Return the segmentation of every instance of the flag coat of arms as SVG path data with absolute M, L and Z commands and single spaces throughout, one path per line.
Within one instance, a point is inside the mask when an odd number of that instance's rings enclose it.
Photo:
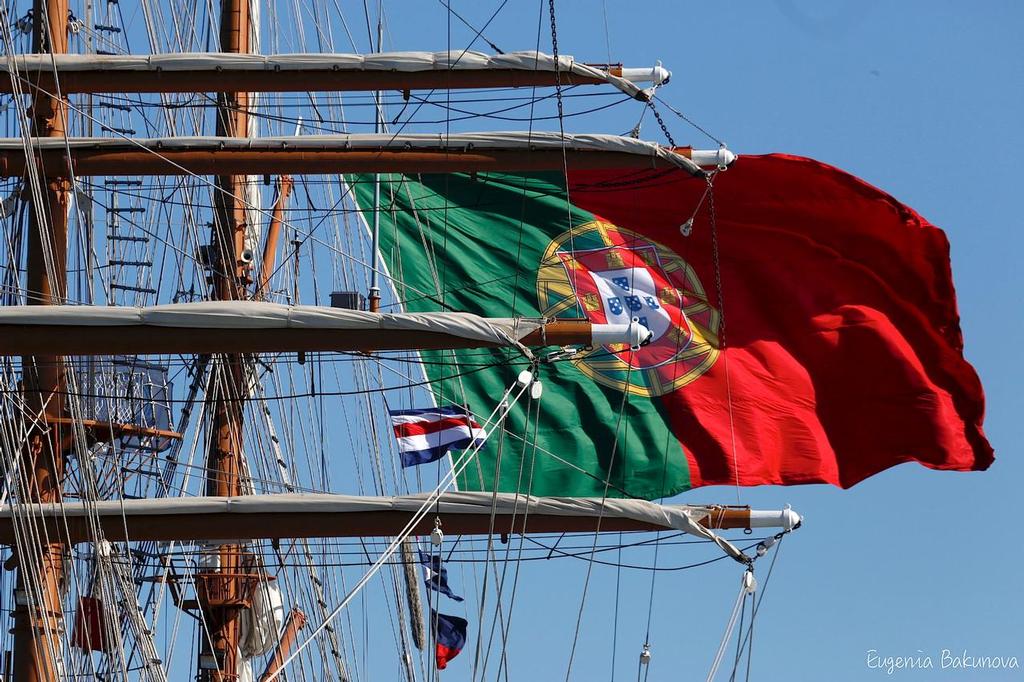
M 402 466 L 408 467 L 435 461 L 441 458 L 451 449 L 465 449 L 484 436 L 484 431 L 470 416 L 465 408 L 453 406 L 431 408 L 389 411 L 398 445 Z
M 538 316 L 620 322 L 637 317 L 654 333 L 653 343 L 637 351 L 609 345 L 543 368 L 544 389 L 535 440 L 524 409 L 511 412 L 504 434 L 519 446 L 504 448 L 499 471 L 496 444 L 488 443 L 459 479 L 461 489 L 519 491 L 540 495 L 664 497 L 699 486 L 826 483 L 847 487 L 897 464 L 914 461 L 932 469 L 985 470 L 994 457 L 982 429 L 984 395 L 974 370 L 964 359 L 946 235 L 915 212 L 876 188 L 836 168 L 806 158 L 770 155 L 743 157 L 709 183 L 679 170 L 571 170 L 561 173 L 382 176 L 381 251 L 408 311 L 455 309 L 496 317 Z M 489 404 L 515 377 L 512 351 L 478 350 L 424 354 L 435 397 L 441 402 Z M 372 178 L 351 177 L 357 204 L 372 207 Z

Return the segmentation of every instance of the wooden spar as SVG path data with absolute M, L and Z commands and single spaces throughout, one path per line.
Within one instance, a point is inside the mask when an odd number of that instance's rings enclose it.
M 296 607 L 289 612 L 277 645 L 260 678 L 260 682 L 265 682 L 271 679 L 282 667 L 293 647 L 299 632 L 306 624 L 306 617 L 302 610 Z
M 48 417 L 46 421 L 50 425 L 66 427 L 80 424 L 88 436 L 96 442 L 107 442 L 112 439 L 124 437 L 147 438 L 162 438 L 179 440 L 183 437 L 182 433 L 174 431 L 140 426 L 136 424 L 111 422 L 88 419 L 78 419 L 74 420 L 68 417 Z M 71 429 L 67 427 L 65 436 L 69 439 L 74 436 Z
M 312 69 L 252 70 L 224 65 L 184 70 L 164 70 L 90 69 L 58 70 L 61 92 L 66 93 L 150 93 L 217 92 L 230 88 L 238 88 L 250 92 L 398 91 L 518 87 L 543 87 L 556 85 L 555 71 L 516 69 L 440 70 L 411 72 L 324 68 Z M 43 69 L 20 69 L 25 90 L 36 88 L 45 92 L 55 92 L 51 65 Z M 558 74 L 563 85 L 598 85 L 607 83 L 606 79 L 562 71 Z M 12 89 L 9 77 L 0 79 L 0 94 L 10 94 Z
M 67 355 L 117 355 L 245 353 L 317 351 L 372 351 L 474 348 L 494 346 L 488 342 L 432 331 L 385 332 L 375 329 L 315 329 L 289 328 L 245 329 L 177 327 L 143 325 L 123 326 L 59 325 L 0 325 L 0 356 L 21 354 L 29 351 Z M 570 345 L 592 345 L 592 324 L 584 320 L 554 320 L 519 340 L 525 346 Z
M 199 682 L 235 682 L 238 678 L 238 655 L 241 630 L 241 609 L 248 605 L 247 589 L 251 583 L 244 575 L 242 548 L 235 541 L 220 545 L 218 566 L 197 574 L 197 583 L 218 589 L 198 589 L 197 594 L 208 634 L 199 638 L 198 673 Z M 244 399 L 248 385 L 246 363 L 238 348 L 231 348 L 229 353 L 213 359 L 222 379 L 215 383 L 208 399 L 212 418 L 206 462 L 206 495 L 235 497 L 243 492 L 241 484 L 244 468 L 243 431 Z M 212 274 L 211 297 L 218 300 L 248 299 L 247 287 L 251 282 L 251 258 L 243 259 L 247 233 L 245 197 L 248 169 L 216 169 L 212 242 L 215 258 Z M 220 27 L 220 48 L 229 53 L 249 53 L 252 30 L 249 0 L 221 0 Z M 219 137 L 249 137 L 249 92 L 231 90 L 218 92 L 216 132 Z
M 121 514 L 115 510 L 109 513 L 97 513 L 95 519 L 107 541 L 212 541 L 299 538 L 385 537 L 397 535 L 413 517 L 413 511 L 305 511 L 181 513 L 158 512 Z M 526 533 L 650 531 L 674 530 L 670 526 L 621 517 L 590 515 L 565 516 L 532 511 L 528 514 L 495 513 L 493 520 L 493 533 L 497 535 Z M 49 515 L 37 522 L 50 532 L 63 536 L 72 543 L 89 542 L 94 539 L 93 520 L 77 513 L 62 516 Z M 449 534 L 487 534 L 492 527 L 492 517 L 485 508 L 482 513 L 444 512 L 440 514 L 445 532 Z M 701 524 L 711 529 L 745 529 L 752 526 L 749 508 L 712 506 Z M 0 544 L 12 543 L 14 535 L 13 521 L 8 513 L 0 516 Z M 412 535 L 428 536 L 434 528 L 434 514 L 428 514 L 414 527 Z
M 274 206 L 265 239 L 259 276 L 259 286 L 257 290 L 257 297 L 261 298 L 267 295 L 270 279 L 274 271 L 281 227 L 284 221 L 284 213 L 293 185 L 292 177 L 284 175 L 279 178 L 278 191 L 278 196 Z
M 638 169 L 670 169 L 679 167 L 666 158 L 609 150 L 540 148 L 534 149 L 472 148 L 447 148 L 421 149 L 345 147 L 341 142 L 337 147 L 239 146 L 212 144 L 204 149 L 160 148 L 155 141 L 138 141 L 138 145 L 130 143 L 97 147 L 49 147 L 38 149 L 35 155 L 40 165 L 48 169 L 72 170 L 79 177 L 113 175 L 157 176 L 245 174 L 295 175 L 386 172 L 405 173 L 518 172 L 562 170 Z M 23 177 L 27 164 L 23 148 L 0 148 L 0 177 Z M 689 147 L 669 150 L 687 157 L 691 154 Z
M 63 678 L 62 654 L 63 608 L 61 587 L 64 577 L 64 545 L 58 542 L 38 544 L 25 538 L 15 547 L 18 558 L 14 613 L 14 679 L 18 682 L 57 682 Z M 42 414 L 44 419 L 28 425 L 20 479 L 27 483 L 21 489 L 22 501 L 59 502 L 62 497 L 64 471 L 62 445 L 67 429 L 59 426 L 47 430 L 45 421 L 62 418 L 64 411 L 64 365 L 61 357 L 26 348 L 22 361 L 25 390 L 26 411 L 30 415 Z M 69 187 L 67 179 L 51 174 L 43 177 L 41 191 L 45 203 L 32 206 L 29 211 L 27 271 L 26 276 L 27 300 L 30 305 L 62 304 L 66 296 L 67 276 L 66 270 Z M 67 52 L 68 0 L 33 0 L 33 52 L 38 53 L 63 53 Z M 61 138 L 66 136 L 66 101 L 39 93 L 32 101 L 33 134 L 39 137 Z M 44 538 L 60 538 L 58 534 L 40 536 Z

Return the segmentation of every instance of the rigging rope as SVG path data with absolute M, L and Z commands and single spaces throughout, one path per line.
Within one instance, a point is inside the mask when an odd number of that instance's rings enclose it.
M 293 653 L 283 661 L 279 671 L 284 669 L 354 598 L 400 546 L 403 539 L 408 536 L 444 492 L 475 457 L 494 429 L 501 428 L 504 418 L 530 385 L 529 381 L 516 383 L 506 391 L 491 414 L 481 425 L 485 433 L 484 438 L 469 447 L 461 454 L 458 462 L 453 470 L 444 476 L 439 484 L 426 498 L 418 510 L 370 568 L 329 615 Z M 264 682 L 269 682 L 279 676 L 275 673 Z M 511 395 L 518 385 L 519 390 L 513 398 Z
M 749 570 L 743 573 L 744 578 L 741 583 L 741 587 L 729 619 L 722 639 L 705 682 L 712 682 L 716 674 L 719 667 L 729 640 L 731 639 L 732 632 L 741 608 L 749 593 L 747 582 L 747 575 L 752 577 L 753 573 Z

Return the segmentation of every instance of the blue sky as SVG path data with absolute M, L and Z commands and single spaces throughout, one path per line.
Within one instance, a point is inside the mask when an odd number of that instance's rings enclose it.
M 1019 490 L 1024 477 L 1018 445 L 1024 438 L 1021 413 L 1024 269 L 1019 263 L 1024 247 L 1017 199 L 1023 186 L 1024 52 L 1020 45 L 1024 3 L 987 3 L 776 0 L 772 2 L 610 2 L 599 0 L 557 1 L 559 51 L 589 62 L 620 61 L 636 67 L 662 60 L 674 76 L 659 95 L 740 153 L 783 152 L 810 156 L 846 169 L 894 195 L 948 232 L 968 358 L 981 375 L 988 399 L 986 426 L 997 460 L 986 473 L 951 474 L 904 464 L 846 491 L 825 487 L 742 489 L 739 501 L 763 509 L 789 504 L 805 516 L 805 526 L 784 542 L 757 622 L 753 670 L 758 679 L 858 681 L 891 677 L 866 665 L 869 649 L 883 656 L 932 656 L 938 669 L 942 653 L 1017 657 L 1024 664 L 1024 589 L 1020 575 L 1024 557 L 1017 535 Z M 648 571 L 593 568 L 571 676 L 578 680 L 630 680 L 637 676 L 637 658 L 650 622 L 651 680 L 704 679 L 739 586 L 740 567 L 723 562 L 692 570 L 658 572 L 653 587 Z M 586 573 L 584 561 L 565 559 L 522 563 L 508 648 L 513 679 L 564 679 Z M 385 49 L 442 50 L 449 46 L 448 17 L 440 0 L 388 1 Z M 508 0 L 483 35 L 506 51 L 536 48 L 540 13 L 540 50 L 551 52 L 546 0 Z M 378 612 L 367 630 L 370 643 L 354 666 L 377 672 L 359 679 L 386 679 L 395 672 L 389 615 Z M 629 102 L 567 121 L 569 131 L 620 133 L 632 128 L 641 112 L 639 103 Z M 1022 671 L 934 670 L 893 672 L 892 679 L 997 681 L 1024 679 Z M 367 51 L 361 2 L 319 3 L 328 13 L 342 7 L 357 45 L 337 33 L 334 49 Z M 657 557 L 664 569 L 713 557 L 704 547 L 669 545 Z M 452 6 L 473 25 L 482 26 L 503 0 L 460 0 Z M 482 573 L 455 563 L 450 568 L 453 589 L 469 596 L 479 592 Z M 442 674 L 449 681 L 469 680 L 478 622 L 473 622 L 468 650 Z M 736 503 L 734 488 L 709 488 L 682 495 L 679 502 Z M 678 143 L 715 146 L 697 130 L 662 111 Z M 450 47 L 464 49 L 474 34 L 453 19 Z M 650 548 L 623 552 L 623 563 L 652 564 Z M 643 122 L 642 138 L 665 142 L 649 114 Z M 139 30 L 139 4 L 125 3 L 124 14 Z M 494 122 L 468 122 L 457 127 L 495 127 Z M 588 101 L 577 98 L 566 105 L 577 110 Z M 495 679 L 496 663 L 490 662 L 486 679 Z
M 742 490 L 742 503 L 771 508 L 790 503 L 806 517 L 805 527 L 786 541 L 758 620 L 753 669 L 760 679 L 863 680 L 888 678 L 887 672 L 866 666 L 868 650 L 887 656 L 932 656 L 936 670 L 894 671 L 893 679 L 1024 680 L 1022 671 L 940 670 L 941 651 L 1024 658 L 1024 594 L 1019 570 L 1024 558 L 1017 536 L 1017 497 L 1024 472 L 1019 456 L 1024 317 L 1021 218 L 1016 203 L 1024 178 L 1019 161 L 1024 153 L 1024 56 L 1018 31 L 1024 23 L 1024 5 L 1008 2 L 818 2 L 800 1 L 705 3 L 680 2 L 610 3 L 558 2 L 559 50 L 585 61 L 606 60 L 605 3 L 611 59 L 639 66 L 661 59 L 674 75 L 660 95 L 741 153 L 784 152 L 811 156 L 845 169 L 886 190 L 943 228 L 949 236 L 967 356 L 982 377 L 988 400 L 986 431 L 996 450 L 996 464 L 986 473 L 950 474 L 904 464 L 846 491 L 820 486 Z M 704 679 L 736 592 L 739 568 L 718 564 L 698 570 L 659 574 L 653 595 L 651 680 Z M 585 569 L 554 561 L 526 569 L 521 578 L 510 650 L 517 679 L 564 679 Z M 615 570 L 594 569 L 572 679 L 612 679 L 610 669 Z M 616 679 L 633 679 L 650 603 L 650 578 L 646 572 L 624 571 L 621 584 Z M 447 41 L 444 8 L 427 2 L 390 5 L 389 48 L 444 49 Z M 539 2 L 511 3 L 496 17 L 484 35 L 505 50 L 534 48 Z M 639 111 L 616 109 L 586 117 L 587 132 L 619 132 L 630 129 Z M 501 2 L 454 4 L 470 23 L 480 26 Z M 708 146 L 708 140 L 676 118 L 666 118 L 677 141 Z M 680 501 L 735 502 L 734 489 L 695 490 Z M 444 675 L 449 679 L 468 679 L 468 661 L 456 661 Z M 455 24 L 451 43 L 463 48 L 471 34 Z M 658 128 L 647 118 L 642 137 L 660 139 Z M 540 49 L 550 52 L 550 36 L 545 15 Z

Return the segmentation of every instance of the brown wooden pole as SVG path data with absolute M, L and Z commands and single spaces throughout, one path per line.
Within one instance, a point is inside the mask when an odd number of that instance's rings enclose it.
M 239 88 L 249 92 L 275 92 L 412 91 L 416 90 L 554 86 L 557 81 L 555 71 L 503 69 L 405 72 L 334 69 L 257 70 L 233 68 L 229 66 L 175 71 L 147 69 L 79 69 L 62 71 L 58 65 L 58 74 L 62 76 L 62 91 L 66 93 L 149 93 L 218 92 L 230 88 Z M 34 87 L 45 92 L 54 92 L 52 68 L 47 65 L 47 70 L 22 69 L 18 72 L 27 82 L 22 86 L 30 89 Z M 605 83 L 604 79 L 581 76 L 562 71 L 558 74 L 563 85 L 599 85 Z M 0 94 L 12 93 L 10 78 L 0 78 Z
M 187 354 L 342 351 L 429 350 L 490 347 L 490 343 L 434 331 L 383 331 L 376 329 L 242 328 L 207 328 L 146 325 L 120 326 L 68 325 L 0 325 L 0 356 L 20 355 L 31 351 L 64 355 L 169 354 Z M 592 324 L 584 320 L 555 320 L 521 338 L 523 345 L 534 347 L 554 345 L 592 345 Z
M 415 512 L 402 510 L 344 512 L 285 510 L 269 512 L 252 512 L 170 513 L 165 511 L 139 512 L 132 509 L 130 500 L 125 506 L 131 513 L 117 509 L 96 514 L 96 520 L 108 541 L 197 541 L 359 537 L 387 537 L 399 534 L 412 518 Z M 456 535 L 506 534 L 578 532 L 582 533 L 672 530 L 669 526 L 625 517 L 588 515 L 568 516 L 535 511 L 513 514 L 503 511 L 492 515 L 487 509 L 479 513 L 445 511 L 442 503 L 440 516 L 445 533 Z M 55 532 L 66 527 L 71 543 L 90 542 L 94 533 L 93 519 L 76 510 L 79 505 L 66 505 L 63 515 L 50 509 L 38 524 Z M 749 508 L 709 506 L 707 515 L 699 522 L 709 529 L 745 529 L 751 527 L 751 512 Z M 6 512 L 0 516 L 0 544 L 13 542 L 14 526 L 10 514 Z M 411 531 L 411 535 L 426 536 L 434 529 L 434 513 L 419 521 Z M 21 511 L 39 518 L 38 508 Z
M 214 144 L 190 149 L 157 146 L 156 142 L 142 147 L 130 144 L 93 147 L 73 146 L 69 152 L 63 147 L 46 148 L 36 153 L 45 168 L 74 169 L 76 176 L 130 175 L 149 176 L 211 175 L 237 173 L 283 175 L 390 172 L 401 173 L 517 172 L 560 170 L 567 167 L 571 170 L 628 169 L 670 169 L 678 167 L 667 159 L 646 155 L 615 151 L 543 148 L 532 149 L 490 149 L 472 148 L 426 149 L 326 147 L 322 148 L 273 146 L 254 142 L 251 148 L 220 147 Z M 12 146 L 0 149 L 0 177 L 22 177 L 27 165 L 23 150 Z M 676 148 L 676 152 L 684 156 L 688 148 Z
M 170 430 L 144 427 L 137 424 L 103 421 L 88 419 L 72 419 L 68 417 L 48 418 L 51 428 L 62 425 L 67 426 L 80 425 L 85 432 L 87 440 L 94 442 L 105 442 L 124 437 L 156 438 L 180 440 L 184 437 L 182 433 Z M 66 443 L 73 437 L 73 430 L 68 427 L 64 433 Z
M 260 678 L 260 682 L 266 682 L 279 672 L 295 643 L 299 632 L 306 624 L 306 616 L 300 608 L 293 608 L 289 613 L 279 641 L 272 656 Z
M 292 177 L 284 175 L 279 178 L 277 201 L 275 203 L 265 239 L 260 272 L 260 284 L 258 288 L 258 295 L 262 298 L 268 294 L 269 282 L 275 268 L 277 252 L 281 229 L 284 221 L 284 213 L 293 185 Z
M 14 617 L 14 679 L 18 682 L 58 682 L 62 676 L 64 545 L 57 540 L 62 533 L 45 534 L 41 546 L 32 539 L 24 539 L 17 547 L 18 569 Z M 64 468 L 61 425 L 47 426 L 47 420 L 64 415 L 64 369 L 61 357 L 42 354 L 25 354 L 22 361 L 26 405 L 30 418 L 38 421 L 29 425 L 23 460 L 26 501 L 57 502 L 61 500 Z M 30 211 L 26 276 L 27 300 L 30 305 L 62 304 L 66 296 L 67 217 L 69 193 L 67 179 L 47 175 L 43 182 L 44 205 L 33 205 Z M 67 49 L 68 0 L 33 0 L 34 27 L 33 50 L 37 53 L 65 53 Z M 64 137 L 66 133 L 66 101 L 39 94 L 32 101 L 33 134 L 39 137 Z
M 197 593 L 208 631 L 199 636 L 199 681 L 204 682 L 235 682 L 238 678 L 238 651 L 241 609 L 247 606 L 249 581 L 239 577 L 244 570 L 242 547 L 234 542 L 219 547 L 219 567 L 197 577 Z M 215 358 L 213 392 L 209 399 L 211 403 L 212 427 L 206 463 L 206 495 L 236 496 L 242 493 L 243 447 L 243 397 L 246 385 L 245 359 L 241 354 L 232 353 Z M 212 297 L 218 300 L 240 300 L 248 297 L 247 288 L 251 281 L 251 259 L 242 259 L 247 230 L 245 201 L 246 175 L 223 174 L 216 177 L 214 196 L 214 224 L 212 238 L 215 255 L 211 287 Z M 247 54 L 250 50 L 251 21 L 249 0 L 221 0 L 220 44 L 222 52 Z M 249 95 L 246 91 L 219 92 L 216 113 L 216 134 L 221 137 L 247 137 L 249 125 Z

